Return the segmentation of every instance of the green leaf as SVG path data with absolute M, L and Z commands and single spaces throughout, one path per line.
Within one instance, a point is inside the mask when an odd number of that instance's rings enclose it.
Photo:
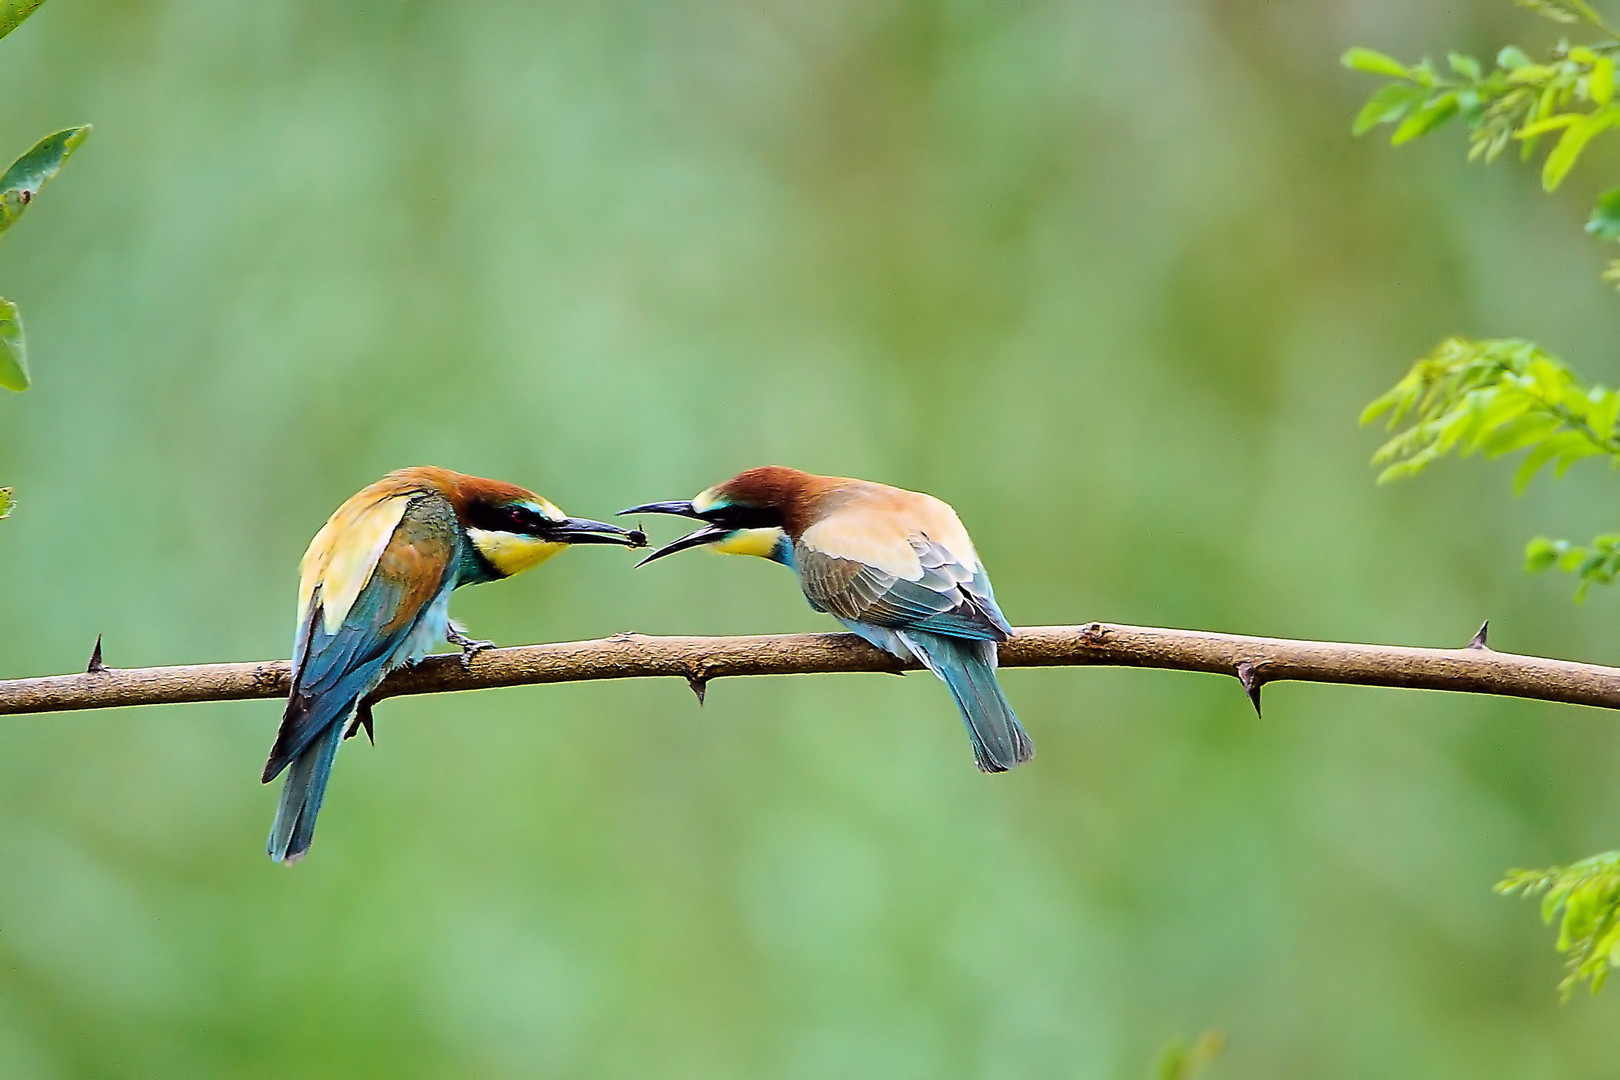
M 1566 541 L 1555 541 L 1547 537 L 1536 537 L 1527 543 L 1524 555 L 1524 569 L 1528 572 L 1540 572 L 1552 569 L 1568 546 Z
M 1597 106 L 1607 106 L 1612 98 L 1614 85 L 1615 67 L 1613 57 L 1601 56 L 1593 64 L 1587 83 L 1588 95 Z
M 1620 124 L 1620 109 L 1611 107 L 1589 114 L 1581 121 L 1566 128 L 1559 142 L 1549 154 L 1544 165 L 1542 181 L 1545 190 L 1551 191 L 1556 189 L 1576 162 L 1579 156 L 1591 139 L 1609 128 Z
M 1472 57 L 1452 51 L 1448 53 L 1448 63 L 1455 73 L 1470 80 L 1477 81 L 1481 76 L 1481 67 L 1479 61 Z
M 1515 133 L 1518 138 L 1525 139 L 1532 138 L 1553 131 L 1567 128 L 1585 119 L 1587 114 L 1574 112 L 1551 115 L 1525 125 Z
M 1585 227 L 1587 231 L 1602 240 L 1608 241 L 1620 239 L 1620 188 L 1615 188 L 1603 193 Z
M 0 519 L 6 518 L 9 514 L 14 505 L 13 493 L 13 489 L 9 487 L 0 487 Z
M 1498 53 L 1497 62 L 1500 67 L 1512 71 L 1530 65 L 1532 62 L 1529 56 L 1517 46 L 1509 45 Z
M 1375 93 L 1357 114 L 1352 126 L 1352 133 L 1359 136 L 1379 124 L 1398 121 L 1414 106 L 1425 98 L 1427 92 L 1421 87 L 1405 82 L 1388 84 Z
M 1551 79 L 1558 74 L 1558 69 L 1550 65 L 1546 65 L 1530 63 L 1511 70 L 1508 80 L 1512 84 L 1521 85 L 1544 82 Z
M 1223 1032 L 1216 1030 L 1204 1031 L 1191 1045 L 1177 1038 L 1162 1048 L 1154 1072 L 1156 1080 L 1196 1080 L 1203 1075 L 1208 1066 L 1225 1051 L 1226 1038 Z
M 0 179 L 0 233 L 10 227 L 32 201 L 44 184 L 57 174 L 62 164 L 84 140 L 90 131 L 89 124 L 59 131 L 45 137 L 12 163 Z
M 1573 23 L 1579 21 L 1579 15 L 1570 9 L 1572 5 L 1558 0 L 1514 0 L 1515 5 L 1533 11 L 1557 22 L 1564 23 Z
M 1409 74 L 1407 67 L 1389 56 L 1367 48 L 1355 47 L 1346 51 L 1341 58 L 1341 63 L 1347 68 L 1373 74 L 1384 75 L 1397 78 L 1408 78 Z
M 42 4 L 44 0 L 0 0 L 0 37 L 7 35 L 19 25 Z
M 1397 128 L 1391 138 L 1391 145 L 1401 145 L 1430 132 L 1455 116 L 1459 108 L 1457 94 L 1448 92 L 1428 102 L 1407 117 Z
M 30 387 L 23 328 L 17 305 L 0 298 L 0 388 L 21 392 Z

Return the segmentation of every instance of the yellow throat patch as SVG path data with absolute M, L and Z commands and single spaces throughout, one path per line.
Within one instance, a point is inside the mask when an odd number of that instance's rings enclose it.
M 513 533 L 469 529 L 466 533 L 480 553 L 500 575 L 509 577 L 537 566 L 563 550 L 569 545 Z
M 724 539 L 714 543 L 711 548 L 717 552 L 734 555 L 749 555 L 770 558 L 785 535 L 782 529 L 777 527 L 768 527 L 739 530 Z

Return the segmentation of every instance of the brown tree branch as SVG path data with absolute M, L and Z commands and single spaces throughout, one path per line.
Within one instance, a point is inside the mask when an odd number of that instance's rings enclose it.
M 1483 693 L 1620 709 L 1620 669 L 1497 652 L 1485 646 L 1483 628 L 1468 647 L 1447 650 L 1250 637 L 1193 631 L 1092 623 L 1088 625 L 1024 628 L 1000 648 L 1004 667 L 1106 665 L 1201 671 L 1238 677 L 1258 710 L 1260 689 L 1266 683 L 1291 680 Z M 559 682 L 648 677 L 682 677 L 698 692 L 718 677 L 831 672 L 896 672 L 908 668 L 849 633 L 743 637 L 652 637 L 623 634 L 603 640 L 532 645 L 482 652 L 464 668 L 458 656 L 434 656 L 388 678 L 376 697 Z M 80 674 L 0 681 L 0 715 L 148 704 L 285 697 L 288 691 L 289 662 L 268 661 L 141 669 L 104 668 Z

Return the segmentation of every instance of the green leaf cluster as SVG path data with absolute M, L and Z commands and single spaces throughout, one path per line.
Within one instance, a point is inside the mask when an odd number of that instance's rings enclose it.
M 1396 126 L 1390 142 L 1397 146 L 1429 133 L 1459 116 L 1469 129 L 1471 160 L 1494 161 L 1513 141 L 1518 141 L 1522 159 L 1530 159 L 1545 136 L 1558 136 L 1543 165 L 1542 183 L 1549 192 L 1559 186 L 1594 137 L 1620 126 L 1620 103 L 1614 102 L 1616 53 L 1620 50 L 1620 39 L 1588 45 L 1561 45 L 1545 63 L 1535 63 L 1516 45 L 1501 49 L 1489 70 L 1475 57 L 1453 52 L 1447 58 L 1448 73 L 1439 72 L 1428 58 L 1410 66 L 1368 49 L 1354 48 L 1344 54 L 1343 63 L 1352 69 L 1393 78 L 1367 101 L 1352 123 L 1352 131 L 1359 135 L 1385 123 Z
M 1536 62 L 1522 49 L 1511 44 L 1499 51 L 1489 69 L 1473 56 L 1449 52 L 1446 72 L 1439 72 L 1427 57 L 1411 66 L 1368 48 L 1351 48 L 1341 59 L 1346 67 L 1395 80 L 1378 89 L 1357 114 L 1351 130 L 1358 135 L 1384 124 L 1394 125 L 1391 143 L 1400 146 L 1460 117 L 1469 131 L 1469 160 L 1494 161 L 1511 143 L 1518 142 L 1521 159 L 1529 161 L 1546 139 L 1552 143 L 1542 165 L 1541 182 L 1548 192 L 1558 188 L 1596 137 L 1620 128 L 1620 100 L 1616 100 L 1616 63 L 1620 56 L 1620 37 L 1585 0 L 1514 0 L 1520 6 L 1563 24 L 1584 23 L 1598 30 L 1603 38 L 1583 44 L 1560 43 L 1544 62 Z M 1605 241 L 1620 240 L 1620 187 L 1602 196 L 1586 228 Z M 1620 260 L 1613 261 L 1603 278 L 1620 286 Z
M 1576 600 L 1583 600 L 1592 585 L 1611 585 L 1620 573 L 1620 534 L 1605 534 L 1595 537 L 1588 545 L 1577 545 L 1565 540 L 1558 540 L 1546 537 L 1536 537 L 1527 544 L 1525 554 L 1525 569 L 1532 573 L 1556 568 L 1572 574 L 1578 579 Z
M 14 161 L 0 177 L 0 234 L 9 228 L 31 204 L 42 186 L 56 175 L 65 161 L 89 134 L 90 126 L 84 125 L 58 131 L 47 136 Z M 16 391 L 26 390 L 30 384 L 25 343 L 20 313 L 14 303 L 0 299 L 0 388 Z
M 1550 467 L 1559 476 L 1577 461 L 1598 456 L 1620 466 L 1620 393 L 1602 386 L 1588 385 L 1560 360 L 1527 341 L 1512 339 L 1478 340 L 1452 338 L 1418 361 L 1402 380 L 1363 410 L 1363 424 L 1386 417 L 1389 429 L 1401 428 L 1374 454 L 1374 463 L 1383 465 L 1379 483 L 1415 474 L 1448 453 L 1496 457 L 1522 451 L 1524 455 L 1515 475 L 1515 491 L 1520 494 L 1540 471 Z M 1583 546 L 1545 537 L 1532 538 L 1525 549 L 1525 569 L 1536 572 L 1559 568 L 1577 578 L 1576 599 L 1584 599 L 1591 586 L 1611 584 L 1620 574 L 1620 534 L 1606 534 Z
M 1374 462 L 1383 466 L 1380 483 L 1417 473 L 1447 453 L 1493 457 L 1526 450 L 1514 482 L 1520 493 L 1541 469 L 1551 466 L 1558 475 L 1579 459 L 1601 456 L 1620 463 L 1620 393 L 1601 386 L 1589 386 L 1564 363 L 1528 341 L 1513 339 L 1477 340 L 1452 337 L 1417 362 L 1403 379 L 1365 408 L 1360 421 L 1367 424 L 1385 416 L 1390 430 L 1406 424 L 1375 453 Z
M 1493 457 L 1524 451 L 1514 484 L 1520 493 L 1541 470 L 1550 466 L 1558 476 L 1583 457 L 1602 457 L 1620 465 L 1620 394 L 1601 386 L 1589 385 L 1562 362 L 1528 341 L 1452 338 L 1418 361 L 1403 379 L 1364 410 L 1363 424 L 1387 416 L 1390 430 L 1406 424 L 1380 447 L 1373 461 L 1383 466 L 1380 482 L 1416 473 L 1447 453 Z M 1535 63 L 1515 45 L 1501 49 L 1490 72 L 1471 56 L 1449 54 L 1450 75 L 1439 75 L 1427 60 L 1410 67 L 1372 50 L 1352 49 L 1342 57 L 1347 67 L 1393 79 L 1362 108 L 1352 127 L 1357 135 L 1385 122 L 1395 125 L 1393 144 L 1409 141 L 1461 115 L 1470 132 L 1470 160 L 1494 161 L 1512 141 L 1519 141 L 1521 158 L 1529 161 L 1543 137 L 1557 137 L 1542 166 L 1542 185 L 1549 192 L 1560 185 L 1595 137 L 1620 126 L 1620 102 L 1615 101 L 1615 69 L 1620 37 L 1585 0 L 1514 0 L 1520 6 L 1563 24 L 1586 23 L 1605 37 L 1582 46 L 1561 42 L 1546 63 Z M 1568 955 L 1568 972 L 1560 987 L 1565 998 L 1584 980 L 1595 993 L 1620 960 L 1620 851 L 1547 870 L 1513 870 L 1496 886 L 1499 893 L 1543 894 L 1543 921 L 1559 920 L 1558 949 Z M 1563 570 L 1577 577 L 1577 601 L 1594 585 L 1608 585 L 1620 577 L 1620 533 L 1600 535 L 1584 546 L 1540 536 L 1528 542 L 1524 558 L 1527 571 Z M 1585 228 L 1602 241 L 1620 241 L 1620 187 L 1602 194 Z M 1602 277 L 1620 287 L 1620 259 L 1614 259 Z
M 56 175 L 65 161 L 89 134 L 90 126 L 83 125 L 61 130 L 46 136 L 13 162 L 0 177 L 0 233 L 10 227 L 32 203 L 44 184 Z M 31 382 L 20 313 L 14 303 L 0 299 L 0 388 L 19 392 L 27 389 Z M 41 4 L 44 0 L 0 0 L 0 38 L 10 33 Z
M 59 172 L 62 165 L 89 134 L 89 124 L 59 130 L 45 137 L 11 163 L 0 177 L 0 233 L 9 228 L 31 204 L 43 186 Z M 0 297 L 0 389 L 18 392 L 28 389 L 31 383 L 21 314 L 16 304 Z M 44 0 L 0 0 L 0 38 L 5 37 L 38 8 Z M 6 517 L 12 504 L 10 488 L 0 489 L 0 519 Z
M 1542 895 L 1541 916 L 1549 926 L 1556 918 L 1559 924 L 1556 948 L 1567 955 L 1567 973 L 1559 988 L 1566 999 L 1582 981 L 1588 982 L 1592 993 L 1598 992 L 1611 970 L 1620 965 L 1620 850 L 1599 854 L 1566 866 L 1540 870 L 1511 870 L 1495 887 L 1498 894 Z

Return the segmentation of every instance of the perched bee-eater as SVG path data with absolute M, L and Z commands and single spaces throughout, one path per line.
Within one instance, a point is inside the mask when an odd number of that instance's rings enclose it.
M 362 709 L 356 723 L 370 727 L 369 706 L 362 703 L 390 671 L 420 659 L 441 638 L 461 647 L 464 661 L 492 644 L 467 638 L 448 618 L 448 601 L 454 588 L 509 577 L 540 564 L 570 544 L 599 543 L 642 546 L 646 538 L 611 524 L 569 517 L 547 500 L 523 488 L 431 466 L 395 471 L 344 502 L 319 531 L 302 559 L 290 698 L 262 777 L 264 783 L 289 770 L 267 846 L 271 859 L 293 863 L 307 853 L 334 758 L 351 715 Z
M 916 659 L 946 683 L 964 717 L 979 770 L 1000 773 L 1030 759 L 1035 751 L 996 680 L 997 643 L 1009 639 L 1012 629 L 996 604 L 989 579 L 963 526 L 951 506 L 932 496 L 856 479 L 815 475 L 776 465 L 748 470 L 685 501 L 654 503 L 631 508 L 620 514 L 665 513 L 700 519 L 705 526 L 653 552 L 642 564 L 678 551 L 709 544 L 722 553 L 760 556 L 793 568 L 812 608 L 832 615 L 862 638 L 904 660 Z

